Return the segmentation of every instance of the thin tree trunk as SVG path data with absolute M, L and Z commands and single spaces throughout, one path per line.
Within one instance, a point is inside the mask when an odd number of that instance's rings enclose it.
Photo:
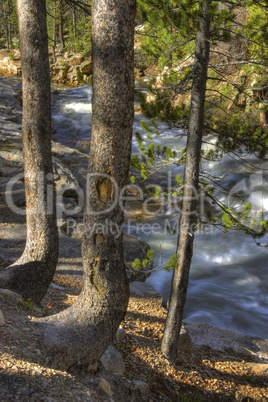
M 8 50 L 10 47 L 9 43 L 8 26 L 6 10 L 5 0 L 3 0 L 3 10 L 4 24 L 5 34 L 6 40 L 6 44 Z
M 193 249 L 194 235 L 196 220 L 196 206 L 199 176 L 199 169 L 204 113 L 204 105 L 206 88 L 207 72 L 209 57 L 210 19 L 208 8 L 211 1 L 206 1 L 198 4 L 202 13 L 202 17 L 199 22 L 199 27 L 196 38 L 195 61 L 193 69 L 193 83 L 191 97 L 191 102 L 190 117 L 186 153 L 186 161 L 184 179 L 184 192 L 177 251 L 178 258 L 173 273 L 172 286 L 168 312 L 161 348 L 164 355 L 173 362 L 176 359 L 178 351 L 178 342 L 182 321 L 189 277 L 189 273 Z
M 55 64 L 57 60 L 56 57 L 56 0 L 54 0 L 54 12 L 53 29 L 53 45 L 52 49 L 53 55 L 53 60 Z
M 27 237 L 25 249 L 20 259 L 15 263 L 1 272 L 0 279 L 0 286 L 11 289 L 19 293 L 25 298 L 29 298 L 37 303 L 41 300 L 52 280 L 56 267 L 58 252 L 58 240 L 54 191 L 53 173 L 51 151 L 51 108 L 50 81 L 46 24 L 46 11 L 45 0 L 18 0 L 18 8 L 22 73 L 23 108 L 22 133 L 26 204 L 27 220 Z
M 62 8 L 62 0 L 60 0 L 59 3 L 59 31 L 60 49 L 60 53 L 63 53 L 65 45 L 64 42 L 63 29 L 63 25 Z
M 12 48 L 12 43 L 11 32 L 10 15 L 10 4 L 9 0 L 7 0 L 7 21 L 8 33 L 10 48 Z
M 72 11 L 73 27 L 73 36 L 75 42 L 76 40 L 76 11 L 74 6 L 72 7 Z
M 119 202 L 120 190 L 127 184 L 131 152 L 134 99 L 134 76 L 133 72 L 134 58 L 134 32 L 135 0 L 94 0 L 92 7 L 93 92 L 92 133 L 84 219 L 85 231 L 82 243 L 82 251 L 84 270 L 84 287 L 78 299 L 74 305 L 60 314 L 39 320 L 44 327 L 44 336 L 43 343 L 49 356 L 50 364 L 57 368 L 66 370 L 79 363 L 84 366 L 95 365 L 112 340 L 118 327 L 126 312 L 129 293 L 123 255 L 123 212 Z

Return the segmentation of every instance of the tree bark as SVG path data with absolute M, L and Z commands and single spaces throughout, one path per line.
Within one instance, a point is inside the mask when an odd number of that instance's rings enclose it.
M 57 8 L 56 4 L 56 0 L 54 0 L 54 6 L 53 4 L 54 9 L 53 27 L 53 45 L 52 49 L 53 55 L 53 61 L 55 64 L 57 60 L 56 55 L 56 17 L 56 8 Z
M 76 10 L 74 6 L 72 8 L 72 12 L 73 28 L 73 38 L 75 42 L 76 40 Z
M 82 251 L 84 270 L 84 287 L 76 303 L 62 313 L 39 320 L 44 327 L 43 344 L 49 357 L 50 365 L 59 369 L 68 370 L 79 363 L 84 366 L 95 365 L 114 337 L 116 331 L 126 312 L 129 293 L 123 255 L 123 213 L 119 200 L 120 191 L 127 184 L 131 152 L 134 99 L 134 30 L 135 0 L 94 0 L 92 6 L 93 102 L 92 123 L 92 132 L 84 220 L 85 230 L 82 243 Z
M 193 70 L 193 80 L 191 98 L 190 116 L 186 152 L 186 161 L 184 179 L 184 192 L 182 210 L 180 220 L 180 228 L 178 240 L 177 253 L 178 258 L 173 273 L 172 286 L 168 312 L 161 347 L 163 353 L 170 361 L 176 361 L 178 342 L 181 327 L 189 277 L 189 273 L 193 249 L 194 235 L 196 220 L 196 206 L 198 189 L 200 156 L 204 115 L 204 107 L 209 56 L 210 21 L 210 17 L 208 8 L 211 1 L 199 2 L 199 8 L 202 13 L 202 17 L 199 22 L 199 27 L 196 38 L 195 59 Z
M 8 36 L 9 40 L 10 48 L 12 48 L 12 43 L 11 32 L 10 15 L 10 4 L 9 0 L 7 0 L 7 22 L 8 32 Z
M 60 0 L 59 3 L 59 31 L 60 49 L 60 53 L 63 53 L 65 45 L 64 43 L 63 28 L 63 22 L 62 9 L 63 5 L 62 4 L 62 0 Z
M 11 48 L 10 47 L 9 43 L 8 26 L 7 16 L 6 9 L 5 0 L 3 0 L 2 5 L 3 3 L 3 10 L 4 26 L 5 31 L 6 43 L 7 49 Z
M 51 108 L 50 80 L 46 24 L 46 13 L 45 0 L 18 0 L 18 8 L 22 73 L 23 108 L 22 133 L 26 204 L 27 222 L 27 237 L 25 249 L 19 260 L 1 272 L 0 277 L 0 286 L 14 290 L 24 297 L 39 303 L 51 282 L 56 268 L 58 253 L 58 239 L 54 191 L 53 172 L 51 152 Z

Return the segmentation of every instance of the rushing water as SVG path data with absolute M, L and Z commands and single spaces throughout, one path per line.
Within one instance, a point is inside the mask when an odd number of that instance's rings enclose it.
M 257 246 L 251 238 L 239 232 L 232 231 L 224 233 L 218 229 L 208 228 L 196 232 L 185 314 L 185 320 L 189 322 L 201 322 L 235 330 L 246 334 L 267 337 L 268 323 L 268 275 L 267 264 L 268 250 Z M 268 165 L 265 161 L 261 163 L 254 157 L 247 158 L 247 163 L 243 164 L 239 157 L 233 156 L 223 156 L 221 161 L 203 163 L 202 168 L 219 176 L 224 176 L 221 183 L 228 191 L 222 189 L 218 191 L 219 199 L 233 205 L 239 206 L 238 198 L 234 197 L 234 193 L 242 196 L 253 204 L 255 211 L 267 211 L 268 203 L 267 183 L 268 179 Z M 53 118 L 54 140 L 73 147 L 89 140 L 90 135 L 91 113 L 91 88 L 87 86 L 64 91 L 53 97 Z M 129 214 L 124 228 L 130 233 L 138 236 L 147 241 L 158 254 L 162 262 L 175 253 L 177 240 L 178 205 L 172 204 L 161 206 L 154 216 L 141 215 L 139 220 Z M 174 184 L 175 174 L 183 175 L 183 167 L 173 166 L 165 169 L 161 169 L 150 179 L 151 183 L 167 188 L 170 182 Z M 153 273 L 148 280 L 166 299 L 169 295 L 172 273 L 162 270 Z M 161 143 L 178 150 L 185 146 L 186 140 L 177 130 L 166 130 L 160 138 Z M 136 114 L 133 131 L 141 132 L 140 125 L 141 115 Z M 217 210 L 209 201 L 201 199 L 205 208 Z M 137 152 L 137 144 L 134 135 L 132 152 Z M 205 147 L 213 147 L 213 136 L 209 144 Z

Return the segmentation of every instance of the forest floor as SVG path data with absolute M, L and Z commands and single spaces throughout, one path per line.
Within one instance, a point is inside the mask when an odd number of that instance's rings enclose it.
M 56 275 L 55 281 L 62 287 L 58 289 L 50 288 L 43 301 L 44 307 L 40 309 L 27 303 L 15 300 L 11 297 L 0 295 L 0 307 L 5 318 L 6 325 L 0 327 L 1 358 L 0 365 L 0 389 L 1 401 L 92 401 L 241 401 L 268 401 L 268 363 L 255 362 L 249 356 L 236 354 L 231 349 L 224 352 L 217 352 L 207 347 L 193 348 L 191 355 L 181 355 L 176 364 L 170 364 L 161 353 L 160 347 L 164 324 L 167 312 L 161 305 L 159 298 L 143 298 L 131 297 L 126 317 L 122 324 L 126 334 L 121 342 L 114 341 L 113 345 L 123 356 L 126 368 L 124 378 L 99 369 L 94 375 L 85 372 L 75 373 L 68 373 L 47 368 L 45 355 L 40 352 L 38 345 L 38 336 L 33 321 L 38 317 L 58 312 L 72 304 L 78 296 L 83 280 L 75 280 L 69 275 Z M 149 391 L 139 394 L 131 391 L 131 380 L 139 380 L 149 384 Z M 109 383 L 112 390 L 107 393 L 100 385 L 104 377 Z

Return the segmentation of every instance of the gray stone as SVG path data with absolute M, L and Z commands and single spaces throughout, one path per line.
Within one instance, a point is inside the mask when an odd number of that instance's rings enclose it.
M 94 363 L 89 365 L 88 364 L 87 371 L 89 373 L 95 373 L 97 370 L 98 363 Z
M 22 302 L 22 296 L 17 293 L 12 291 L 8 289 L 0 289 L 0 296 L 12 298 L 14 300 L 18 302 Z
M 100 378 L 98 386 L 99 390 L 106 394 L 108 397 L 112 397 L 113 394 L 112 393 L 111 387 L 109 382 L 104 378 Z
M 139 390 L 140 392 L 140 393 L 144 394 L 148 394 L 150 392 L 150 388 L 148 384 L 146 382 L 138 380 L 133 380 L 132 383 L 134 385 L 135 389 Z
M 181 351 L 182 353 L 190 355 L 192 354 L 192 349 L 191 338 L 184 327 L 182 325 L 179 337 L 177 352 L 178 356 L 179 355 Z
M 100 359 L 101 362 L 104 368 L 108 371 L 118 374 L 122 376 L 124 374 L 125 370 L 125 364 L 122 356 L 114 347 L 110 346 L 109 346 Z
M 116 340 L 117 342 L 121 342 L 125 339 L 126 333 L 124 329 L 125 328 L 119 328 L 116 333 Z
M 52 282 L 50 285 L 50 289 L 51 287 L 52 289 L 62 291 L 60 290 L 65 290 L 66 288 L 56 284 Z
M 131 296 L 148 297 L 161 297 L 160 295 L 150 284 L 142 282 L 135 281 L 135 282 L 130 283 L 129 287 Z
M 241 334 L 234 331 L 219 328 L 206 324 L 195 323 L 189 324 L 184 323 L 185 328 L 190 336 L 193 347 L 200 347 L 207 346 L 214 350 L 223 351 L 227 349 L 232 349 L 234 352 L 249 355 L 254 358 L 268 359 L 268 340 Z
M 4 326 L 5 324 L 5 322 L 3 314 L 1 310 L 0 311 L 0 326 Z

